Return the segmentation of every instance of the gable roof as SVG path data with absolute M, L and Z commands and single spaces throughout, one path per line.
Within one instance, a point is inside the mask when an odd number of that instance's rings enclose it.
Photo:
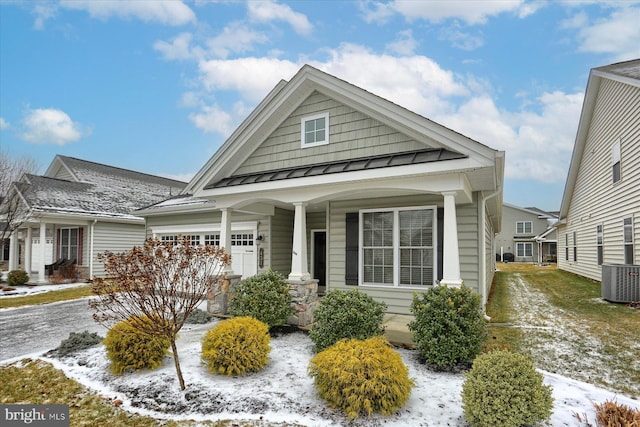
M 587 139 L 589 129 L 595 107 L 598 92 L 603 78 L 616 81 L 636 87 L 640 87 L 640 59 L 633 60 L 591 69 L 587 85 L 581 114 L 571 160 L 562 200 L 559 216 L 560 221 L 565 219 L 568 213 L 569 206 L 576 182 Z
M 13 185 L 29 208 L 38 213 L 48 213 L 104 217 L 105 218 L 139 219 L 130 213 L 144 206 L 156 203 L 180 192 L 187 185 L 183 182 L 65 156 L 57 155 L 43 176 L 29 174 L 25 174 L 20 182 Z M 71 179 L 59 179 L 54 177 L 62 168 L 65 176 L 71 176 Z
M 289 82 L 281 81 L 240 125 L 194 177 L 182 193 L 198 195 L 200 191 L 232 176 L 237 166 L 242 164 L 271 133 L 308 97 L 315 91 L 352 108 L 420 142 L 424 142 L 427 147 L 447 150 L 464 156 L 473 157 L 480 165 L 490 167 L 497 165 L 492 181 L 493 190 L 502 187 L 502 171 L 504 159 L 499 152 L 394 103 L 338 78 L 305 64 Z

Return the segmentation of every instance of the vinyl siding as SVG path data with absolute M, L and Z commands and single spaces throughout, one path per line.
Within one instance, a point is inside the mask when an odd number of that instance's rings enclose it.
M 271 219 L 271 231 L 272 235 L 271 242 L 271 268 L 275 271 L 280 273 L 287 277 L 291 271 L 291 259 L 293 240 L 294 212 L 292 211 L 276 208 L 275 214 Z
M 106 251 L 116 252 L 115 253 L 128 251 L 134 246 L 143 244 L 145 237 L 145 231 L 142 225 L 97 222 L 94 226 L 93 256 L 93 275 L 99 277 L 104 277 L 105 273 L 103 263 L 98 261 L 97 255 Z M 88 226 L 85 235 L 87 238 L 86 247 L 89 248 L 90 244 L 90 231 Z M 84 264 L 88 266 L 90 261 L 87 260 Z
M 385 125 L 318 92 L 314 92 L 253 152 L 233 174 L 238 175 L 341 160 L 422 149 L 426 148 L 424 144 L 417 142 Z M 329 111 L 329 125 L 330 144 L 301 149 L 301 121 L 304 117 Z
M 640 89 L 604 78 L 601 82 L 582 157 L 574 190 L 570 202 L 566 223 L 560 228 L 558 238 L 558 265 L 562 269 L 597 280 L 601 280 L 601 268 L 597 263 L 596 225 L 603 224 L 604 264 L 622 264 L 624 260 L 623 239 L 623 218 L 634 217 L 634 264 L 640 264 L 640 183 Z M 621 180 L 616 183 L 612 182 L 612 171 L 611 148 L 619 137 L 621 146 Z M 573 262 L 572 237 L 574 230 L 577 234 L 578 257 L 577 262 Z M 569 261 L 565 260 L 565 233 L 569 233 L 570 257 Z
M 379 199 L 372 200 L 368 199 L 339 202 L 335 201 L 331 203 L 330 207 L 328 233 L 328 290 L 334 289 L 351 290 L 357 287 L 345 285 L 345 252 L 346 240 L 345 217 L 348 212 L 357 212 L 361 209 L 437 205 L 442 208 L 442 197 L 424 195 L 419 197 L 403 197 Z M 479 262 L 477 205 L 474 203 L 457 207 L 459 244 L 461 271 L 462 278 L 467 286 L 478 292 Z M 409 308 L 414 292 L 421 290 L 414 288 L 391 288 L 360 286 L 356 288 L 370 295 L 375 299 L 387 303 L 389 313 L 409 314 Z

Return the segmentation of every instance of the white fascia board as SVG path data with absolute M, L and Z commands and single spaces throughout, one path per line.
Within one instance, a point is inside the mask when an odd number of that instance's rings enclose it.
M 73 178 L 74 182 L 81 182 L 71 168 L 68 167 L 59 155 L 56 156 L 48 168 L 43 176 L 47 177 L 52 178 L 60 168 L 64 168 Z M 57 170 L 55 167 L 57 164 Z
M 97 215 L 67 213 L 69 214 L 55 213 L 39 212 L 31 221 L 42 223 L 42 222 L 49 223 L 72 225 L 87 225 L 95 220 L 99 222 L 107 222 L 133 224 L 144 224 L 144 219 L 140 217 L 130 216 L 125 218 L 121 217 L 112 217 Z
M 204 205 L 190 204 L 183 205 L 151 208 L 145 208 L 134 211 L 137 216 L 145 217 L 158 216 L 170 214 L 188 213 L 205 212 L 211 212 L 217 210 L 215 202 Z
M 201 232 L 205 233 L 210 232 L 219 232 L 221 228 L 220 223 L 214 224 L 200 224 L 178 225 L 156 226 L 150 226 L 149 229 L 153 234 L 181 234 Z M 232 230 L 257 230 L 258 225 L 258 221 L 251 221 L 233 222 L 232 220 L 231 227 Z

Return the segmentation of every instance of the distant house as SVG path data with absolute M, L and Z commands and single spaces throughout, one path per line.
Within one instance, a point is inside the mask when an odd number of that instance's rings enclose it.
M 636 246 L 640 239 L 640 59 L 592 69 L 589 78 L 576 139 L 561 206 L 558 232 L 559 242 L 559 268 L 600 281 L 602 264 L 640 264 L 640 252 Z
M 57 155 L 43 176 L 27 174 L 11 188 L 21 197 L 28 220 L 10 238 L 8 259 L 10 271 L 19 267 L 31 273 L 37 273 L 39 282 L 45 280 L 45 265 L 62 258 L 75 263 L 83 278 L 90 278 L 103 275 L 103 266 L 96 259 L 98 253 L 108 250 L 116 252 L 127 250 L 145 240 L 144 219 L 130 213 L 135 210 L 179 193 L 187 184 L 178 181 L 65 156 Z
M 231 273 L 247 277 L 270 268 L 285 275 L 291 283 L 316 285 L 329 289 L 357 289 L 387 303 L 391 313 L 407 313 L 413 294 L 439 283 L 457 286 L 463 282 L 486 299 L 494 272 L 495 263 L 493 238 L 501 223 L 504 153 L 473 140 L 361 88 L 307 65 L 289 81 L 280 81 L 195 176 L 181 195 L 135 213 L 146 218 L 148 234 L 168 241 L 180 234 L 189 235 L 194 242 L 218 244 L 232 251 Z
M 501 232 L 496 237 L 496 251 L 497 259 L 519 262 L 535 262 L 539 263 L 556 262 L 557 244 L 557 234 L 554 226 L 557 220 L 557 214 L 546 212 L 537 208 L 531 207 L 524 208 L 504 203 L 503 208 Z

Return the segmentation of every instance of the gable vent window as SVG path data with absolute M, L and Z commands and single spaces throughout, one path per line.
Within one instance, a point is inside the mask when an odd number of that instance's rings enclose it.
M 621 157 L 620 140 L 618 139 L 612 148 L 612 178 L 614 183 L 618 182 L 621 178 Z
M 329 114 L 327 113 L 312 116 L 304 117 L 301 122 L 301 136 L 302 148 L 328 144 L 329 142 Z

